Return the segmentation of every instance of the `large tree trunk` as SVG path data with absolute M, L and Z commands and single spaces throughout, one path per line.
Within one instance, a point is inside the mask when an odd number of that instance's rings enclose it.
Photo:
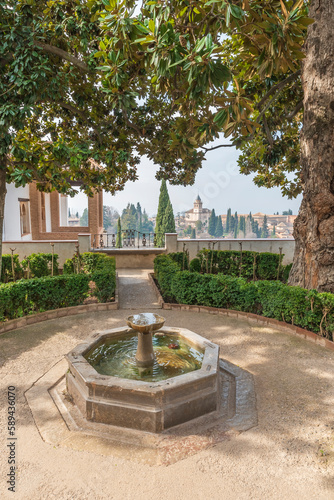
M 0 163 L 0 283 L 1 281 L 2 259 L 2 239 L 3 231 L 4 211 L 5 206 L 6 188 L 6 160 L 4 157 Z
M 296 246 L 293 265 L 290 275 L 289 284 L 325 291 L 334 292 L 334 11 L 333 0 L 313 0 L 309 16 L 315 20 L 314 24 L 309 26 L 306 44 L 306 58 L 303 63 L 302 78 L 304 93 L 304 121 L 301 136 L 301 154 L 302 178 L 304 190 L 302 203 L 294 227 L 294 235 Z

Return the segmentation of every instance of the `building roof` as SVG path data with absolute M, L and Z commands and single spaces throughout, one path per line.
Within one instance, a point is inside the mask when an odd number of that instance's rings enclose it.
M 196 200 L 195 201 L 201 202 L 201 199 L 198 193 Z

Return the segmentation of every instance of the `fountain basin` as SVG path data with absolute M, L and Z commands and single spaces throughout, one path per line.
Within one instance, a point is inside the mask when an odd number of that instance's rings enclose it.
M 67 391 L 86 419 L 90 421 L 153 432 L 159 432 L 206 414 L 217 411 L 219 404 L 219 347 L 206 339 L 189 330 L 181 328 L 163 327 L 158 331 L 175 337 L 175 341 L 181 338 L 204 352 L 201 368 L 194 371 L 157 382 L 149 382 L 138 380 L 133 380 L 99 374 L 85 358 L 86 354 L 103 341 L 113 338 L 119 338 L 124 334 L 135 333 L 133 329 L 124 327 L 108 330 L 96 334 L 86 342 L 79 345 L 67 355 L 69 370 L 66 376 Z

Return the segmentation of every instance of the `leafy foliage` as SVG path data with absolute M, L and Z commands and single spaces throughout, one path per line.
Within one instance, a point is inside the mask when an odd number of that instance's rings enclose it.
M 21 262 L 23 269 L 27 272 L 29 265 L 29 273 L 31 278 L 38 278 L 51 275 L 52 253 L 33 253 L 28 256 Z M 59 271 L 58 266 L 58 255 L 54 253 L 54 261 L 53 263 L 54 275 L 57 275 Z
M 115 258 L 108 255 L 91 252 L 80 253 L 79 273 L 88 275 L 94 284 L 91 294 L 96 297 L 101 302 L 108 302 L 114 297 L 116 286 L 116 271 L 115 273 L 116 263 Z M 68 259 L 65 261 L 63 270 L 64 274 L 69 274 L 76 273 L 78 269 L 78 257 L 76 254 L 72 259 Z
M 2 255 L 2 259 L 1 280 L 2 282 L 6 283 L 13 280 L 12 264 L 11 255 L 9 254 Z M 23 269 L 20 263 L 18 254 L 14 254 L 13 257 L 14 268 L 15 280 L 19 279 L 23 277 Z
M 137 16 L 131 8 L 134 3 L 117 0 L 106 0 L 100 12 L 105 37 L 98 53 L 101 69 L 105 73 L 104 86 L 115 106 L 126 106 L 128 116 L 140 126 L 141 133 L 138 148 L 141 154 L 146 154 L 160 166 L 158 176 L 176 183 L 192 183 L 208 149 L 204 146 L 222 133 L 244 151 L 240 164 L 243 173 L 258 172 L 255 180 L 259 185 L 278 186 L 292 197 L 300 191 L 298 134 L 301 121 L 302 97 L 299 69 L 307 26 L 312 22 L 307 16 L 307 7 L 303 0 L 292 1 L 274 0 L 236 0 L 232 3 L 225 0 L 204 0 L 144 1 Z M 292 182 L 285 172 L 296 172 L 297 178 Z M 145 103 L 141 106 L 134 102 L 135 95 Z M 96 6 L 100 2 L 90 2 Z
M 115 111 L 106 98 L 101 83 L 101 78 L 94 55 L 98 50 L 102 36 L 97 18 L 93 18 L 99 7 L 98 2 L 89 9 L 86 1 L 59 2 L 52 0 L 46 3 L 39 0 L 26 2 L 19 0 L 0 1 L 0 31 L 1 35 L 0 60 L 0 147 L 1 167 L 7 170 L 7 181 L 19 186 L 36 179 L 38 189 L 49 191 L 55 188 L 62 193 L 74 194 L 70 181 L 74 179 L 82 182 L 80 189 L 91 195 L 92 189 L 98 186 L 112 192 L 122 188 L 128 179 L 136 179 L 135 167 L 138 162 L 131 137 L 131 129 L 121 111 Z
M 280 266 L 279 278 L 284 279 L 291 267 L 290 264 L 287 272 L 285 272 L 285 266 L 280 265 L 280 255 L 267 252 L 260 253 L 248 251 L 238 252 L 240 251 L 224 251 L 203 249 L 198 254 L 197 258 L 192 260 L 189 268 L 202 273 L 209 273 L 216 274 L 221 273 L 235 277 L 240 276 L 249 280 L 253 279 L 258 280 L 277 280 L 278 269 Z M 282 254 L 281 260 L 284 255 Z
M 63 275 L 65 276 L 48 277 L 28 279 L 23 279 L 13 283 L 4 284 L 0 286 L 0 321 L 14 319 L 29 314 L 37 312 L 43 312 L 52 309 L 74 306 L 81 304 L 88 295 L 89 287 L 89 275 Z

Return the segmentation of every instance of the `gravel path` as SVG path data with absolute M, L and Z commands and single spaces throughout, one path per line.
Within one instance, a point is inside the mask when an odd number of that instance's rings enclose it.
M 164 311 L 167 326 L 177 326 L 189 328 L 221 345 L 221 357 L 253 373 L 255 379 L 259 422 L 257 427 L 167 467 L 141 464 L 110 456 L 106 457 L 92 452 L 53 447 L 43 442 L 34 423 L 24 392 L 40 377 L 77 344 L 93 332 L 124 325 L 124 319 L 128 314 L 126 310 L 85 314 L 49 321 L 10 332 L 0 337 L 0 366 L 1 388 L 0 396 L 2 452 L 0 462 L 0 497 L 26 500 L 69 499 L 84 500 L 125 499 L 138 500 L 156 497 L 160 500 L 217 499 L 230 500 L 286 500 L 334 500 L 334 420 L 333 415 L 334 393 L 334 352 L 271 328 L 255 326 L 245 321 L 203 313 Z M 6 476 L 9 470 L 6 447 L 7 431 L 7 388 L 15 384 L 17 396 L 17 444 L 18 474 L 16 494 L 7 491 Z M 126 283 L 131 285 L 131 297 L 139 311 L 148 305 L 147 296 L 156 301 L 152 290 L 142 291 L 149 286 L 142 274 L 139 278 L 143 281 L 138 286 L 125 279 L 135 279 L 136 271 L 121 271 L 121 306 L 131 305 L 126 296 Z
M 131 269 L 118 269 L 119 285 L 119 297 L 120 309 L 160 308 L 155 293 L 148 280 L 148 274 L 149 270 Z

